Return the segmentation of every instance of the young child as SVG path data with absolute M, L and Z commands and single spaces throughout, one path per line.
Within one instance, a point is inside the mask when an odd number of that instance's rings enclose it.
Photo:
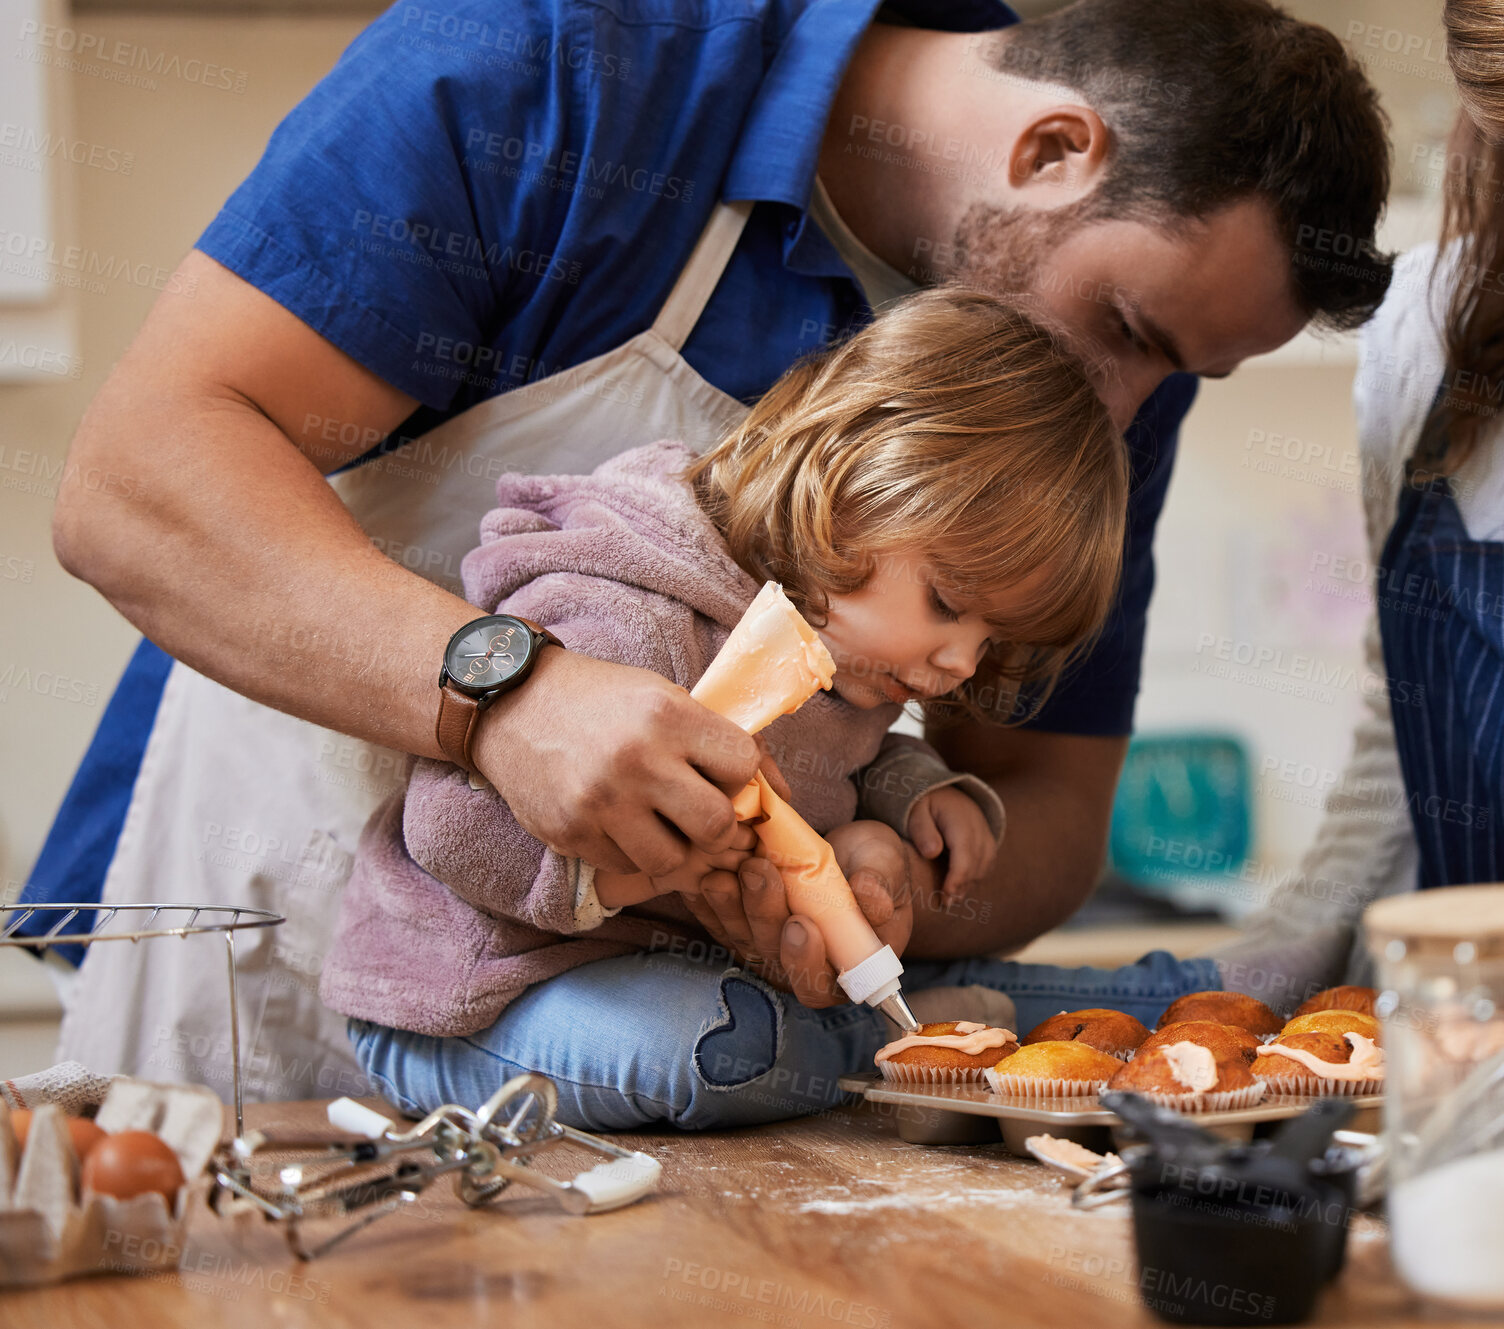
M 928 746 L 887 732 L 905 705 L 916 702 L 931 718 L 966 711 L 1002 722 L 1026 714 L 1108 614 L 1120 570 L 1128 485 L 1127 453 L 1086 377 L 1045 330 L 992 297 L 937 288 L 906 298 L 845 343 L 796 364 L 753 409 L 741 428 L 701 459 L 672 441 L 627 451 L 586 477 L 506 475 L 462 571 L 467 598 L 487 612 L 513 612 L 549 628 L 569 649 L 653 669 L 690 688 L 766 579 L 778 581 L 823 639 L 838 666 L 832 687 L 764 731 L 795 808 L 849 860 L 866 840 L 907 834 L 926 856 L 950 855 L 944 887 L 953 895 L 988 869 L 1002 829 L 1002 806 L 983 782 L 951 773 Z M 881 1017 L 864 1008 L 809 1009 L 716 954 L 696 922 L 696 896 L 708 874 L 735 868 L 748 850 L 701 856 L 661 880 L 606 874 L 558 855 L 520 830 L 502 799 L 450 764 L 417 760 L 405 791 L 378 810 L 364 833 L 320 987 L 325 1002 L 348 1017 L 359 1061 L 393 1101 L 416 1113 L 446 1101 L 479 1104 L 509 1075 L 533 1069 L 556 1080 L 562 1120 L 591 1129 L 670 1121 L 683 1126 L 729 1125 L 789 1116 L 830 1102 L 838 1075 L 864 1067 L 887 1036 Z

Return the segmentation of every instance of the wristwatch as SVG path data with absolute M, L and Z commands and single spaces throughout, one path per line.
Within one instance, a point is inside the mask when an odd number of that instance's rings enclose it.
M 476 618 L 454 633 L 446 648 L 439 676 L 440 702 L 435 731 L 438 745 L 447 759 L 476 774 L 470 752 L 478 718 L 497 698 L 521 684 L 531 672 L 545 644 L 564 645 L 551 632 L 521 617 L 502 614 Z

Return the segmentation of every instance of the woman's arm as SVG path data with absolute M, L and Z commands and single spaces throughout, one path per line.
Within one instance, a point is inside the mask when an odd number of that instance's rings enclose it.
M 1415 879 L 1417 855 L 1386 691 L 1375 687 L 1365 698 L 1363 716 L 1354 733 L 1352 755 L 1325 803 L 1325 814 L 1316 839 L 1292 878 L 1281 886 L 1262 908 L 1242 922 L 1240 939 L 1213 953 L 1228 989 L 1245 992 L 1278 1009 L 1290 1009 L 1322 989 L 1344 982 L 1362 911 L 1375 899 L 1408 887 Z M 1370 680 L 1376 683 L 1385 677 L 1376 615 L 1370 617 L 1365 636 L 1365 651 Z

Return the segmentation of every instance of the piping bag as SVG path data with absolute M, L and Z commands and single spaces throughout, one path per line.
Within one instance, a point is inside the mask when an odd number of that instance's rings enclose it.
M 753 824 L 762 855 L 779 867 L 792 911 L 810 918 L 823 937 L 827 954 L 839 970 L 837 980 L 852 1001 L 880 1009 L 907 1033 L 920 1028 L 901 991 L 902 965 L 892 948 L 881 941 L 865 917 L 828 844 L 772 789 L 760 772 L 732 801 L 739 820 Z M 836 666 L 826 647 L 775 582 L 766 582 L 690 694 L 699 702 L 754 735 L 781 715 L 793 713 L 818 690 L 830 688 Z

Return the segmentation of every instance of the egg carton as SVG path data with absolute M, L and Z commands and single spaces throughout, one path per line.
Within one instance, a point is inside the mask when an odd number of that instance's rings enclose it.
M 126 1200 L 94 1193 L 80 1195 L 79 1166 L 62 1109 L 50 1103 L 34 1111 L 25 1151 L 19 1150 L 9 1110 L 0 1102 L 0 1286 L 39 1285 L 87 1274 L 158 1271 L 176 1269 L 183 1255 L 193 1180 L 202 1174 L 219 1141 L 223 1125 L 223 1106 L 213 1091 L 195 1086 L 157 1084 L 122 1076 L 114 1080 L 94 1119 L 104 1131 L 145 1130 L 155 1133 L 175 1151 L 186 1179 L 171 1210 L 161 1194 L 149 1193 Z

